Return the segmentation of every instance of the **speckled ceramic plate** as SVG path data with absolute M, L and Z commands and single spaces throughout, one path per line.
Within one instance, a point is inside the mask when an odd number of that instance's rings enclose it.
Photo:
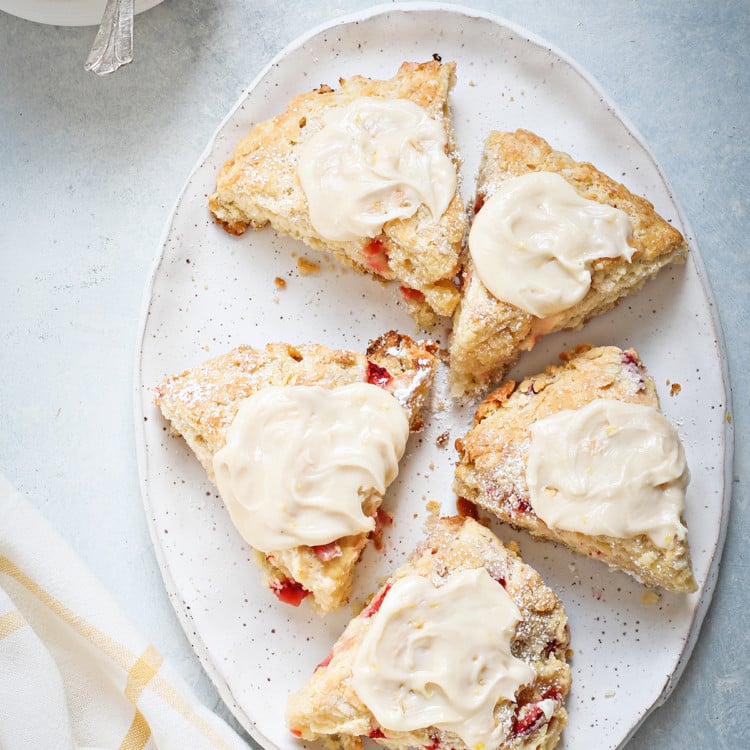
M 458 63 L 458 82 L 451 100 L 463 159 L 463 191 L 470 201 L 483 140 L 490 129 L 531 128 L 580 160 L 589 160 L 653 202 L 691 241 L 692 256 L 686 265 L 665 270 L 639 293 L 577 333 L 550 336 L 521 360 L 517 373 L 532 373 L 557 360 L 558 353 L 581 342 L 637 347 L 655 379 L 664 410 L 684 440 L 692 475 L 686 513 L 699 592 L 690 596 L 664 594 L 654 598 L 628 576 L 495 525 L 500 538 L 518 540 L 525 560 L 537 568 L 565 602 L 571 625 L 573 685 L 568 704 L 570 718 L 562 748 L 617 748 L 669 692 L 691 652 L 715 582 L 728 505 L 726 474 L 729 458 L 724 356 L 702 263 L 690 231 L 648 149 L 587 74 L 540 39 L 508 23 L 459 8 L 433 5 L 382 7 L 315 30 L 290 46 L 256 79 L 225 120 L 188 181 L 168 225 L 147 298 L 137 376 L 137 426 L 145 506 L 166 586 L 189 639 L 224 699 L 251 735 L 264 747 L 292 750 L 300 744 L 286 729 L 283 718 L 286 696 L 301 684 L 322 659 L 352 613 L 351 608 L 322 620 L 304 603 L 297 609 L 282 605 L 259 584 L 259 574 L 216 493 L 184 442 L 170 435 L 152 402 L 154 386 L 163 378 L 240 344 L 318 341 L 334 346 L 364 349 L 368 340 L 393 327 L 414 334 L 414 325 L 398 301 L 396 290 L 345 270 L 269 229 L 235 239 L 212 223 L 205 203 L 219 168 L 240 138 L 256 123 L 280 111 L 292 95 L 357 73 L 390 78 L 403 60 L 428 60 L 435 54 Z M 456 512 L 451 480 L 456 455 L 451 445 L 469 424 L 473 409 L 450 407 L 441 377 L 425 432 L 411 438 L 399 478 L 389 490 L 386 506 L 395 516 L 383 554 L 369 548 L 361 564 L 353 601 L 358 604 L 392 568 L 402 562 L 420 536 L 428 499 L 439 500 L 448 514 Z M 304 276 L 297 268 L 301 256 L 320 263 L 320 273 Z M 438 448 L 436 437 L 449 430 L 448 446 Z M 277 275 L 288 281 L 283 291 L 273 284 Z M 441 344 L 446 344 L 445 330 L 436 332 Z

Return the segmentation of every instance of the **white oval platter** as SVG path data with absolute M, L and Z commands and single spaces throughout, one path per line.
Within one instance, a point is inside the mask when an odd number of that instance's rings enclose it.
M 492 527 L 503 540 L 516 540 L 526 561 L 537 568 L 564 601 L 571 626 L 573 687 L 568 702 L 569 720 L 560 748 L 619 748 L 653 707 L 666 698 L 691 652 L 714 587 L 729 505 L 727 474 L 732 459 L 725 366 L 720 333 L 698 248 L 665 180 L 647 148 L 592 79 L 572 61 L 531 34 L 504 21 L 456 6 L 410 4 L 375 8 L 314 30 L 288 47 L 260 74 L 224 121 L 190 177 L 170 219 L 146 295 L 136 375 L 136 428 L 144 503 L 158 560 L 173 606 L 195 650 L 226 703 L 254 739 L 267 749 L 294 750 L 302 745 L 284 726 L 286 696 L 300 685 L 328 651 L 354 609 L 321 619 L 304 603 L 297 609 L 280 604 L 259 582 L 259 574 L 216 493 L 186 445 L 171 434 L 153 404 L 154 387 L 164 378 L 240 344 L 261 346 L 270 341 L 315 342 L 363 350 L 369 340 L 392 328 L 414 335 L 415 326 L 399 302 L 397 290 L 354 273 L 268 229 L 234 238 L 212 223 L 205 201 L 214 188 L 216 172 L 251 126 L 281 111 L 292 95 L 356 74 L 389 78 L 404 60 L 423 61 L 435 55 L 457 62 L 458 82 L 452 96 L 457 138 L 463 157 L 463 193 L 471 202 L 482 142 L 491 129 L 529 128 L 578 159 L 590 161 L 654 203 L 688 237 L 692 253 L 687 265 L 666 269 L 638 294 L 578 332 L 552 335 L 522 358 L 514 374 L 531 374 L 556 361 L 559 353 L 581 342 L 637 347 L 656 382 L 664 411 L 681 433 L 691 470 L 686 516 L 699 591 L 691 596 L 664 594 L 653 600 L 635 580 L 553 545 L 538 543 L 497 523 Z M 352 605 L 361 604 L 393 567 L 401 563 L 421 536 L 428 500 L 437 500 L 448 515 L 456 511 L 451 485 L 456 454 L 452 446 L 471 421 L 473 405 L 455 406 L 448 400 L 442 373 L 424 432 L 411 438 L 398 480 L 389 489 L 385 507 L 395 516 L 382 553 L 369 548 L 360 565 Z M 296 263 L 303 256 L 322 265 L 319 274 L 301 275 Z M 449 445 L 438 448 L 436 436 L 449 431 Z M 433 336 L 446 345 L 446 330 L 437 330 Z M 273 282 L 278 275 L 288 282 L 282 291 Z

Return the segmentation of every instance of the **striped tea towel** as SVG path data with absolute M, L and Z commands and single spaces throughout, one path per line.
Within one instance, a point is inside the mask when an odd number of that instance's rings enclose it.
M 72 550 L 37 511 L 0 476 L 0 750 L 248 750 L 248 746 L 221 719 L 199 704 L 184 682 L 164 663 L 160 653 L 139 634 L 117 605 Z

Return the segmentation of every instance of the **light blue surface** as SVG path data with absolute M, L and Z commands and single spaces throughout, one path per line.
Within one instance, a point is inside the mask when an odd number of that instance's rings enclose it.
M 270 2 L 169 0 L 135 19 L 135 63 L 102 80 L 82 69 L 96 29 L 41 26 L 0 13 L 0 305 L 0 471 L 52 521 L 152 641 L 192 685 L 205 702 L 224 712 L 182 633 L 165 594 L 148 535 L 139 493 L 132 425 L 132 371 L 142 295 L 165 222 L 185 180 L 220 121 L 255 75 L 280 49 L 310 27 L 373 3 L 352 1 Z M 748 503 L 749 336 L 748 201 L 750 162 L 750 4 L 746 2 L 615 2 L 512 1 L 463 3 L 498 14 L 547 39 L 589 71 L 644 136 L 668 178 L 700 245 L 723 325 L 732 380 L 736 440 L 733 502 L 719 582 L 693 657 L 671 699 L 647 719 L 627 748 L 750 748 L 750 640 L 747 627 L 750 518 Z

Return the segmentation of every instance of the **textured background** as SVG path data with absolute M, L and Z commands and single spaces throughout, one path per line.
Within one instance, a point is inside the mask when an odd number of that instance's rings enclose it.
M 141 507 L 132 425 L 132 373 L 143 292 L 168 214 L 193 166 L 222 119 L 249 82 L 278 51 L 310 27 L 373 3 L 352 1 L 169 0 L 135 19 L 135 63 L 102 80 L 82 69 L 96 29 L 42 26 L 0 13 L 0 420 L 0 469 L 59 529 L 152 641 L 194 687 L 202 700 L 227 715 L 186 641 L 165 594 Z M 750 748 L 750 641 L 747 628 L 750 510 L 748 503 L 749 338 L 747 245 L 750 156 L 750 4 L 745 0 L 706 3 L 698 0 L 593 2 L 589 0 L 474 2 L 463 4 L 496 13 L 545 38 L 592 73 L 649 144 L 690 221 L 706 265 L 725 335 L 733 391 L 736 438 L 732 510 L 718 585 L 694 655 L 670 700 L 646 720 L 627 748 Z

